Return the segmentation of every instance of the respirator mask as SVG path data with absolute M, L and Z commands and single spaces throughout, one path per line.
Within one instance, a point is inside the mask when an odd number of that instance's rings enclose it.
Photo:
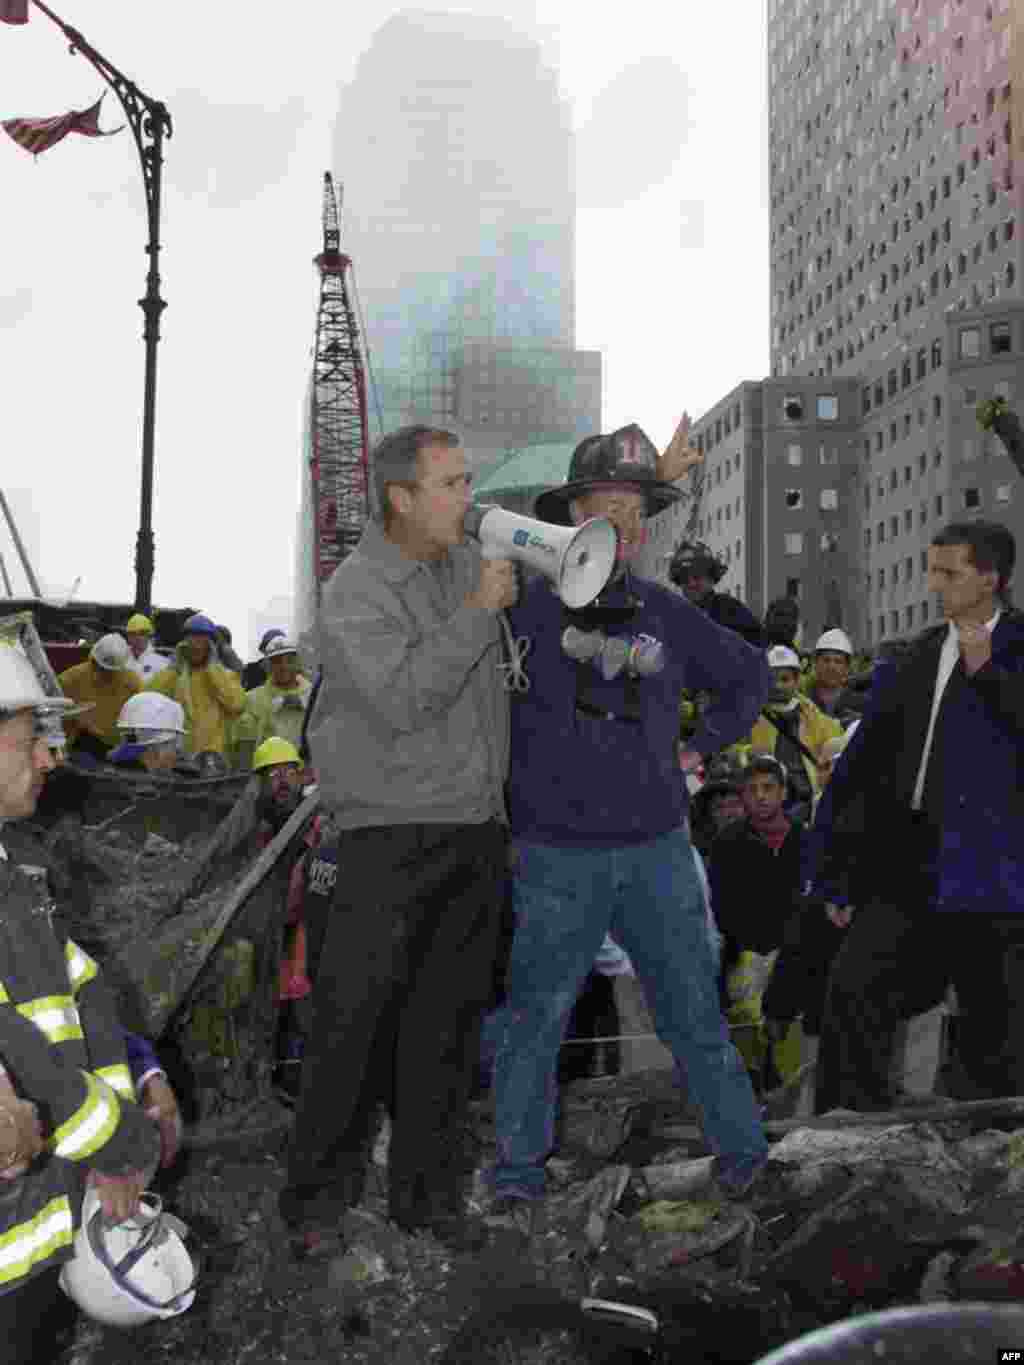
M 622 675 L 635 679 L 653 676 L 663 671 L 666 662 L 663 643 L 648 635 L 608 636 L 600 629 L 587 631 L 571 625 L 563 631 L 561 639 L 563 652 L 577 662 L 590 663 L 607 682 Z

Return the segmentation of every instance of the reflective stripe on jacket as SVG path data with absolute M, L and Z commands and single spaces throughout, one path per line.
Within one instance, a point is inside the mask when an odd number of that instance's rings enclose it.
M 62 939 L 51 925 L 49 895 L 44 881 L 25 875 L 17 866 L 0 859 L 0 1058 L 18 1095 L 35 1103 L 50 1127 L 46 1147 L 22 1178 L 0 1184 L 0 1293 L 11 1291 L 46 1267 L 68 1258 L 78 1220 L 88 1167 L 112 1176 L 146 1168 L 158 1159 L 159 1141 L 155 1126 L 134 1102 L 120 1025 L 95 961 L 71 940 Z

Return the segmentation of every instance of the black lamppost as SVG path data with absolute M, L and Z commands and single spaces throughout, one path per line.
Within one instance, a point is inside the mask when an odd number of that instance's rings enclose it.
M 95 69 L 120 102 L 136 142 L 142 169 L 148 221 L 147 253 L 149 258 L 145 295 L 139 302 L 144 314 L 145 357 L 140 512 L 135 561 L 136 581 L 134 610 L 148 614 L 151 609 L 154 568 L 154 540 L 152 528 L 152 506 L 157 358 L 160 316 L 167 303 L 160 297 L 159 238 L 163 139 L 172 135 L 171 119 L 166 105 L 147 96 L 83 38 L 80 32 L 63 21 L 41 0 L 32 2 L 55 23 L 68 38 L 71 52 L 81 54 Z

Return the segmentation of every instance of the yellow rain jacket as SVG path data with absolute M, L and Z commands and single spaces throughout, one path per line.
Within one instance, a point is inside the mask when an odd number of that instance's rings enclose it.
M 225 755 L 233 739 L 232 730 L 236 719 L 244 711 L 246 702 L 239 675 L 213 660 L 200 669 L 193 669 L 179 644 L 174 665 L 153 676 L 146 685 L 146 690 L 158 691 L 180 703 L 184 710 L 186 731 L 185 746 L 190 753 L 215 752 Z
M 826 740 L 841 736 L 843 732 L 842 724 L 836 719 L 829 716 L 808 698 L 798 694 L 798 707 L 800 714 L 798 733 L 799 741 L 820 761 Z M 752 752 L 774 755 L 779 734 L 778 730 L 762 715 L 755 724 L 749 738 Z M 803 763 L 811 782 L 813 793 L 820 794 L 823 786 L 818 768 L 804 756 Z
M 285 688 L 279 687 L 270 680 L 260 686 L 245 693 L 246 706 L 236 725 L 235 736 L 238 741 L 253 741 L 257 746 L 270 737 L 277 736 L 299 747 L 305 710 L 312 687 L 311 683 L 300 674 L 293 686 Z
M 89 659 L 60 673 L 58 680 L 66 697 L 80 703 L 94 702 L 94 710 L 62 721 L 70 744 L 83 732 L 87 732 L 109 747 L 117 745 L 121 739 L 116 727 L 116 720 L 125 702 L 143 687 L 141 681 L 135 672 L 127 669 L 110 671 L 97 668 Z

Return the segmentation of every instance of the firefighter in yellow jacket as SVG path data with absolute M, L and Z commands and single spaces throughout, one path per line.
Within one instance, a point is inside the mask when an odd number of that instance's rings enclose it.
M 750 735 L 751 752 L 773 755 L 784 764 L 789 773 L 790 797 L 796 811 L 809 820 L 812 806 L 823 786 L 822 769 L 827 741 L 842 735 L 843 731 L 839 721 L 827 715 L 799 691 L 800 677 L 800 661 L 795 651 L 781 644 L 767 651 L 774 682 L 773 691 Z
M 160 692 L 178 702 L 185 712 L 186 735 L 185 746 L 191 754 L 209 753 L 226 754 L 232 743 L 235 722 L 245 709 L 245 697 L 238 674 L 220 663 L 217 642 L 217 628 L 209 618 L 197 613 L 187 619 L 184 626 L 184 637 L 177 647 L 175 660 L 172 666 L 156 674 L 146 685 L 146 689 Z
M 32 815 L 53 761 L 39 718 L 58 709 L 66 715 L 85 708 L 45 695 L 26 657 L 13 646 L 0 647 L 0 1081 L 0 1353 L 7 1365 L 43 1365 L 56 1357 L 56 1333 L 65 1315 L 58 1280 L 62 1264 L 71 1258 L 87 1177 L 96 1189 L 107 1218 L 120 1222 L 136 1213 L 147 1170 L 154 1168 L 161 1152 L 157 1127 L 135 1102 L 122 1031 L 94 960 L 53 926 L 46 884 L 6 857 L 2 823 Z

